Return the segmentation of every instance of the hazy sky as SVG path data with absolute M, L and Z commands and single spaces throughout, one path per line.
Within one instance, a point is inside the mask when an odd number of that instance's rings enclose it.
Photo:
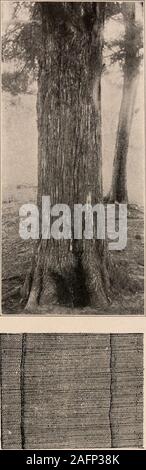
M 2 20 L 2 31 L 4 32 L 9 24 L 11 20 L 13 8 L 13 2 L 9 1 L 5 0 L 7 1 L 2 1 L 1 4 Z

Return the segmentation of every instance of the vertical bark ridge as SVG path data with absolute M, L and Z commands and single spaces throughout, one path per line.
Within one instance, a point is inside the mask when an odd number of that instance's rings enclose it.
M 113 374 L 112 376 L 113 370 L 113 359 L 112 352 L 113 354 L 112 347 L 112 334 L 109 335 L 110 339 L 110 395 L 109 412 L 109 423 L 110 429 L 111 445 L 111 449 L 114 445 L 113 439 L 112 422 L 112 416 L 113 398 Z
M 25 409 L 25 358 L 27 351 L 27 336 L 26 334 L 22 334 L 22 345 L 21 354 L 20 373 L 20 385 L 21 403 L 21 421 L 20 425 L 21 429 L 21 443 L 22 449 L 25 449 L 25 415 L 24 417 Z

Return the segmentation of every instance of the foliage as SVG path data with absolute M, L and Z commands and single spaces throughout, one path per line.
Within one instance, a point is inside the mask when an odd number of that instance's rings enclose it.
M 118 62 L 123 69 L 125 68 L 128 63 L 129 75 L 132 71 L 137 70 L 140 64 L 141 60 L 143 56 L 143 28 L 141 24 L 135 21 L 135 25 L 131 25 L 130 30 L 127 30 L 124 35 L 120 37 L 120 39 L 112 41 L 109 43 L 105 43 L 106 47 L 110 50 L 110 56 L 109 54 L 111 64 Z
M 3 37 L 2 44 L 2 58 L 4 63 L 8 63 L 8 68 L 4 66 L 4 70 L 2 78 L 2 83 L 4 91 L 9 91 L 13 94 L 30 92 L 30 87 L 33 81 L 37 79 L 39 57 L 41 57 L 42 44 L 41 27 L 41 10 L 42 4 L 39 2 L 16 1 L 14 5 L 12 21 Z M 87 3 L 79 2 L 75 3 L 71 2 L 52 2 L 46 6 L 46 12 L 49 16 L 51 24 L 58 28 L 64 24 L 66 34 L 75 35 L 78 29 L 84 33 L 91 33 L 96 16 L 96 2 L 88 2 Z M 135 53 L 136 62 L 138 67 L 141 59 L 141 54 L 138 52 L 142 50 L 142 26 L 138 24 L 131 29 L 130 36 L 125 35 L 118 40 L 110 43 L 105 43 L 105 48 L 108 48 L 111 65 L 118 61 L 123 67 L 128 53 L 132 60 Z M 114 16 L 116 20 L 122 12 L 122 4 L 118 2 L 107 2 L 105 8 L 105 21 L 107 21 Z

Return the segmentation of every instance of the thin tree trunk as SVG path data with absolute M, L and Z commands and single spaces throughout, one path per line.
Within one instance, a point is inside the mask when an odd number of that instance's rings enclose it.
M 56 9 L 54 16 L 50 14 L 50 7 L 46 2 L 41 5 L 42 25 L 42 45 L 38 84 L 38 101 L 37 105 L 39 141 L 38 186 L 38 206 L 41 214 L 42 195 L 50 195 L 51 205 L 58 203 L 68 204 L 72 212 L 75 203 L 85 204 L 90 200 L 92 206 L 102 200 L 101 132 L 101 80 L 102 58 L 102 36 L 104 9 L 104 5 L 92 4 L 84 5 L 80 4 L 66 5 L 65 12 L 70 12 L 72 19 L 74 14 L 77 21 L 77 26 L 68 25 L 69 21 L 57 20 Z M 107 302 L 109 282 L 106 265 L 106 249 L 103 240 L 86 240 L 76 241 L 72 231 L 72 240 L 40 240 L 36 248 L 32 271 L 26 280 L 24 288 L 25 295 L 29 293 L 27 309 L 32 310 L 36 305 L 59 304 L 74 306 L 96 305 Z M 88 27 L 85 21 L 85 14 L 88 19 Z
M 135 22 L 135 3 L 128 3 L 123 6 L 123 12 L 125 24 L 125 55 L 124 78 L 122 98 L 118 125 L 114 159 L 112 181 L 110 192 L 107 199 L 111 202 L 128 202 L 127 179 L 127 160 L 129 145 L 130 134 L 133 118 L 136 95 L 139 77 L 139 61 L 137 61 L 137 48 L 135 43 L 134 45 L 136 27 Z

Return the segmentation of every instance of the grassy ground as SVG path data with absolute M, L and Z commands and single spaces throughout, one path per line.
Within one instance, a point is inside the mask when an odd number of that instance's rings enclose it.
M 144 239 L 143 231 L 144 223 L 144 217 L 143 210 L 135 206 L 130 206 L 128 212 L 128 242 L 125 250 L 111 252 L 111 257 L 115 264 L 118 270 L 118 277 L 116 279 L 117 288 L 112 299 L 112 303 L 105 308 L 98 308 L 94 311 L 88 308 L 82 310 L 65 308 L 55 307 L 49 309 L 45 307 L 40 312 L 56 315 L 60 314 L 85 315 L 142 315 L 144 312 Z M 34 188 L 20 186 L 15 193 L 6 194 L 3 203 L 2 233 L 2 311 L 6 314 L 15 314 L 22 313 L 22 309 L 20 293 L 20 288 L 23 284 L 27 271 L 29 267 L 33 251 L 33 244 L 32 240 L 24 241 L 19 237 L 19 208 L 23 203 L 36 201 L 36 189 Z M 130 281 L 127 284 L 127 275 Z M 39 308 L 36 314 L 40 313 Z

